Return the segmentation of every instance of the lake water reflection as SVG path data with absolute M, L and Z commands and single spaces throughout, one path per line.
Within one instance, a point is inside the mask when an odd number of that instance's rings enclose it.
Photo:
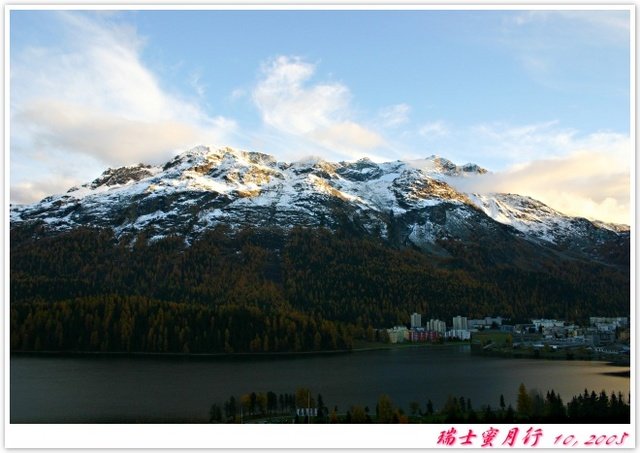
M 629 369 L 608 366 L 601 362 L 575 361 L 554 361 L 482 357 L 471 355 L 468 346 L 429 346 L 340 354 L 286 357 L 254 358 L 249 357 L 193 359 L 120 357 L 68 357 L 12 356 L 10 360 L 11 423 L 38 422 L 100 422 L 154 420 L 206 420 L 211 403 L 222 403 L 232 395 L 254 392 L 293 393 L 297 387 L 309 387 L 314 394 L 321 393 L 327 406 L 345 410 L 353 403 L 374 408 L 379 395 L 385 393 L 407 411 L 411 401 L 419 401 L 423 407 L 429 398 L 438 409 L 449 394 L 470 398 L 475 409 L 488 403 L 497 408 L 500 394 L 504 394 L 506 402 L 515 405 L 517 389 L 521 382 L 544 393 L 552 388 L 562 396 L 565 402 L 585 389 L 621 392 L 628 397 L 630 378 L 609 375 L 604 373 Z

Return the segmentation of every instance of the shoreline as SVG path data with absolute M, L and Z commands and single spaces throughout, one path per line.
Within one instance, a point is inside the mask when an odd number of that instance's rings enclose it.
M 558 360 L 571 361 L 580 361 L 603 362 L 609 366 L 630 367 L 630 357 L 619 356 L 593 355 L 582 355 L 578 354 L 570 356 L 550 353 L 536 355 L 534 351 L 529 351 L 523 350 L 516 352 L 509 350 L 503 350 L 481 351 L 472 349 L 471 353 L 478 356 L 492 357 L 496 358 L 515 359 L 547 360 L 554 361 Z
M 592 361 L 603 362 L 609 366 L 617 367 L 630 366 L 630 360 L 617 360 L 611 357 L 578 357 L 570 358 L 548 355 L 536 357 L 532 354 L 510 354 L 503 351 L 474 351 L 469 342 L 456 342 L 454 343 L 414 343 L 366 345 L 350 349 L 314 351 L 282 352 L 248 352 L 226 353 L 186 353 L 142 352 L 92 351 L 10 351 L 10 357 L 54 357 L 71 358 L 76 357 L 99 358 L 113 358 L 117 357 L 126 358 L 153 359 L 196 360 L 219 359 L 225 360 L 244 359 L 250 358 L 259 359 L 292 358 L 340 355 L 355 353 L 362 353 L 389 350 L 401 350 L 407 348 L 426 348 L 464 346 L 470 347 L 469 353 L 474 355 L 497 358 L 510 359 L 560 360 Z
M 436 347 L 441 346 L 445 347 L 470 345 L 467 343 L 433 344 L 425 343 L 409 343 L 394 345 L 384 344 L 347 349 L 314 351 L 280 352 L 245 352 L 223 353 L 183 353 L 161 352 L 144 352 L 96 351 L 34 351 L 16 350 L 10 351 L 10 356 L 39 356 L 78 357 L 82 356 L 89 357 L 116 357 L 157 358 L 196 359 L 200 358 L 204 359 L 209 358 L 280 358 L 305 356 L 318 356 L 357 353 L 375 351 L 422 347 Z

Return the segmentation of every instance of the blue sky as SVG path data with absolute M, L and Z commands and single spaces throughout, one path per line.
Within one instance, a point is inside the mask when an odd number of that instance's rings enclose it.
M 96 177 L 105 167 L 144 162 L 161 163 L 173 154 L 199 143 L 231 146 L 270 153 L 285 161 L 316 154 L 328 160 L 351 160 L 366 156 L 380 161 L 441 155 L 458 163 L 475 162 L 494 172 L 471 189 L 479 191 L 507 191 L 531 195 L 564 212 L 629 224 L 630 120 L 629 11 L 541 11 L 127 11 L 113 12 L 11 11 L 11 201 L 28 203 Z

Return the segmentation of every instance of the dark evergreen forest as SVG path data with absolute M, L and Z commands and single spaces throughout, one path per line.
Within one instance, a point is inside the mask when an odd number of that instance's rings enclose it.
M 273 392 L 253 392 L 242 395 L 238 398 L 232 396 L 222 404 L 218 403 L 212 405 L 209 414 L 211 423 L 237 423 L 248 420 L 275 419 L 275 423 L 309 423 L 307 416 L 295 416 L 296 408 L 316 407 L 317 416 L 312 417 L 313 423 L 435 423 L 439 424 L 450 423 L 614 423 L 624 424 L 630 421 L 630 397 L 612 392 L 610 396 L 604 391 L 598 393 L 585 389 L 583 393 L 575 396 L 565 405 L 560 395 L 553 390 L 547 391 L 545 396 L 535 389 L 527 390 L 523 383 L 519 385 L 515 409 L 510 403 L 507 407 L 503 394 L 496 398 L 496 406 L 487 405 L 474 409 L 471 399 L 449 395 L 443 407 L 437 410 L 429 398 L 425 404 L 418 401 L 411 402 L 408 413 L 404 408 L 395 405 L 387 394 L 380 395 L 374 408 L 355 404 L 341 410 L 336 406 L 327 406 L 321 393 L 314 398 L 309 388 L 298 388 L 295 393 L 278 395 Z M 616 440 L 621 440 L 621 432 Z
M 527 265 L 495 262 L 491 257 L 491 247 L 443 240 L 439 245 L 451 252 L 449 257 L 435 257 L 417 249 L 392 247 L 380 239 L 347 232 L 297 228 L 288 232 L 246 229 L 233 232 L 222 226 L 206 232 L 190 243 L 175 235 L 152 241 L 146 232 L 117 239 L 111 230 L 83 228 L 49 236 L 41 225 L 26 225 L 10 229 L 11 350 L 182 352 L 279 352 L 351 349 L 354 339 L 378 340 L 376 329 L 408 322 L 410 313 L 417 311 L 425 317 L 449 320 L 457 314 L 470 317 L 501 316 L 516 322 L 535 317 L 560 318 L 583 323 L 589 316 L 629 314 L 629 269 L 568 257 L 550 258 L 548 254 L 527 257 Z

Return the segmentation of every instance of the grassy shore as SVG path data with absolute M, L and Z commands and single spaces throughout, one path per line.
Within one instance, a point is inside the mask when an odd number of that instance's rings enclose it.
M 493 348 L 484 350 L 476 348 L 472 348 L 472 353 L 487 356 L 520 359 L 520 358 L 531 359 L 556 360 L 581 360 L 590 361 L 592 360 L 610 362 L 608 363 L 624 366 L 630 365 L 630 357 L 626 355 L 620 354 L 616 355 L 612 354 L 598 353 L 581 348 L 563 349 L 556 350 L 541 348 L 517 348 L 503 347 L 501 348 Z
M 457 346 L 467 344 L 459 342 L 439 344 L 419 343 L 408 343 L 391 344 L 387 343 L 371 342 L 361 340 L 354 342 L 354 348 L 350 349 L 336 350 L 307 351 L 289 352 L 269 352 L 247 353 L 243 352 L 231 353 L 171 353 L 131 352 L 76 351 L 26 351 L 18 350 L 11 351 L 11 355 L 20 356 L 45 356 L 74 357 L 84 356 L 85 357 L 122 357 L 157 358 L 161 357 L 172 358 L 250 358 L 267 358 L 284 357 L 315 356 L 364 352 L 373 351 L 422 347 L 451 346 Z
M 388 343 L 374 342 L 362 340 L 355 340 L 353 349 L 285 352 L 252 352 L 216 353 L 164 353 L 142 352 L 78 351 L 33 351 L 15 350 L 11 351 L 11 355 L 22 356 L 86 356 L 143 357 L 191 358 L 205 358 L 262 357 L 266 358 L 275 357 L 313 356 L 320 355 L 343 354 L 372 351 L 414 348 L 454 346 L 468 345 L 468 342 L 424 343 L 413 343 L 409 342 L 392 344 Z

